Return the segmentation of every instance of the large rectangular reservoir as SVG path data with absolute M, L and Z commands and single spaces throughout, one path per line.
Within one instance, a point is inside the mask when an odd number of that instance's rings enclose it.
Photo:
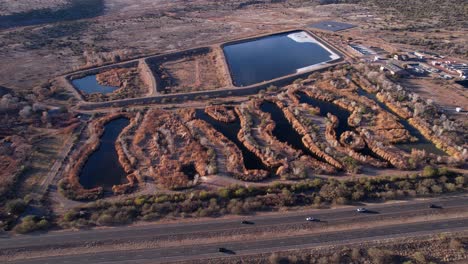
M 326 63 L 339 59 L 339 55 L 305 31 L 292 31 L 258 38 L 230 43 L 222 46 L 234 85 L 239 87 L 255 84 L 293 74 L 305 72 L 317 68 Z

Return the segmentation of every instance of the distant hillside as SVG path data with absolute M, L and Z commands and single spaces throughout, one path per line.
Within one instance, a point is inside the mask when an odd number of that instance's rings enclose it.
M 60 9 L 53 9 L 49 8 L 37 9 L 25 12 L 14 13 L 9 15 L 0 16 L 0 29 L 2 29 L 20 26 L 24 26 L 55 22 L 76 20 L 79 19 L 95 17 L 103 13 L 104 9 L 104 0 L 70 0 L 69 4 L 65 5 L 65 7 Z
M 406 19 L 413 21 L 419 19 L 439 19 L 440 25 L 447 26 L 453 26 L 468 27 L 468 1 L 464 0 L 410 0 L 412 1 L 404 0 L 321 0 L 320 3 L 323 4 L 349 3 L 371 5 L 383 10 L 387 10 L 391 11 L 392 9 L 396 11 L 396 14 L 401 16 Z

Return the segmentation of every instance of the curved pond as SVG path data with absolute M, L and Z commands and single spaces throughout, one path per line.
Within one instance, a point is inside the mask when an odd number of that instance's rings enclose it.
M 312 153 L 308 148 L 306 148 L 302 142 L 302 136 L 298 132 L 294 130 L 282 111 L 276 104 L 269 101 L 264 101 L 261 105 L 260 109 L 264 112 L 269 113 L 271 117 L 275 123 L 275 127 L 273 131 L 273 135 L 280 141 L 288 144 L 297 150 L 300 150 L 304 153 L 314 158 L 323 162 L 327 162 L 326 161 Z
M 268 170 L 261 160 L 255 154 L 250 151 L 241 143 L 237 137 L 237 135 L 240 129 L 240 123 L 237 117 L 236 121 L 230 123 L 220 122 L 208 116 L 203 110 L 199 109 L 196 112 L 196 118 L 200 119 L 208 123 L 215 129 L 222 134 L 231 141 L 239 148 L 242 153 L 245 167 L 250 170 L 259 169 L 264 170 Z
M 89 156 L 80 173 L 80 183 L 84 188 L 89 189 L 96 187 L 102 187 L 106 190 L 110 190 L 113 185 L 117 185 L 125 183 L 127 181 L 126 177 L 127 175 L 121 166 L 118 160 L 118 155 L 115 146 L 116 139 L 124 128 L 129 125 L 129 120 L 126 118 L 118 118 L 107 123 L 105 126 L 104 132 L 100 139 L 100 144 L 98 149 Z
M 88 94 L 95 93 L 99 93 L 106 94 L 111 93 L 118 89 L 119 89 L 119 87 L 109 86 L 99 84 L 96 78 L 96 75 L 90 75 L 82 78 L 76 79 L 75 79 L 71 81 L 73 85 L 74 86 L 81 91 Z
M 315 99 L 303 93 L 298 93 L 300 103 L 305 103 L 315 107 L 320 107 L 320 116 L 326 117 L 327 113 L 331 113 L 337 117 L 339 121 L 336 129 L 336 133 L 338 140 L 343 132 L 347 131 L 352 131 L 353 129 L 349 126 L 347 121 L 350 116 L 350 112 L 349 111 L 339 107 L 332 103 L 320 100 Z

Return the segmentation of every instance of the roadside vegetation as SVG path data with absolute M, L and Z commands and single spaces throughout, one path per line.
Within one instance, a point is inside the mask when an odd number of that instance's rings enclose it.
M 279 253 L 274 253 L 269 256 L 266 263 L 275 264 L 320 264 L 325 263 L 329 264 L 334 263 L 353 263 L 358 264 L 362 263 L 385 264 L 397 263 L 410 264 L 426 264 L 445 263 L 455 261 L 462 261 L 468 259 L 468 238 L 466 234 L 443 234 L 427 238 L 399 240 L 388 242 L 367 243 L 366 246 L 357 246 L 353 245 L 349 247 L 343 246 L 339 246 L 323 249 L 301 250 Z M 264 263 L 252 258 L 251 263 Z
M 114 202 L 98 201 L 76 208 L 65 213 L 58 221 L 59 226 L 65 228 L 72 227 L 103 226 L 129 224 L 137 220 L 154 221 L 166 217 L 217 217 L 228 214 L 249 214 L 259 211 L 274 211 L 280 208 L 301 206 L 322 208 L 335 204 L 349 204 L 366 201 L 379 202 L 388 200 L 401 199 L 419 196 L 430 196 L 465 191 L 468 186 L 468 177 L 447 170 L 427 167 L 421 175 L 412 175 L 399 177 L 371 178 L 360 178 L 352 180 L 340 181 L 332 179 L 326 180 L 317 178 L 312 180 L 307 180 L 293 184 L 285 184 L 277 182 L 265 187 L 255 187 L 231 186 L 213 191 L 201 190 L 168 194 L 143 195 L 135 198 L 129 198 Z

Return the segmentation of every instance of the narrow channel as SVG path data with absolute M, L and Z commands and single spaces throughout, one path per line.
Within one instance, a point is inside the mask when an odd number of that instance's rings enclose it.
M 348 119 L 350 115 L 349 111 L 341 108 L 332 103 L 320 100 L 315 99 L 301 92 L 298 94 L 300 103 L 305 103 L 315 107 L 320 107 L 320 116 L 326 117 L 328 112 L 338 117 L 339 122 L 336 130 L 337 140 L 342 136 L 340 135 L 346 131 L 352 131 L 353 129 L 349 127 L 348 123 Z
M 118 155 L 115 147 L 115 143 L 119 135 L 124 128 L 129 125 L 129 120 L 126 118 L 119 118 L 109 122 L 105 125 L 104 132 L 100 139 L 100 144 L 97 150 L 93 152 L 85 163 L 80 173 L 79 181 L 82 186 L 87 189 L 98 187 L 102 187 L 107 191 L 111 190 L 112 186 L 122 184 L 127 181 L 126 176 L 127 175 L 119 163 Z
M 306 154 L 318 160 L 326 163 L 325 160 L 317 156 L 308 149 L 302 142 L 302 136 L 298 132 L 294 130 L 282 111 L 275 103 L 268 101 L 264 101 L 260 107 L 261 111 L 268 113 L 272 116 L 271 117 L 275 123 L 275 127 L 273 131 L 273 135 L 280 141 L 288 144 L 297 150 L 302 150 Z
M 350 115 L 349 111 L 338 106 L 332 103 L 320 100 L 315 99 L 301 92 L 298 94 L 300 103 L 305 103 L 315 107 L 320 107 L 320 116 L 326 117 L 328 113 L 330 113 L 338 117 L 339 122 L 336 130 L 337 140 L 340 140 L 341 134 L 347 131 L 354 131 L 354 129 L 348 125 L 348 119 Z M 355 151 L 363 155 L 369 156 L 381 161 L 386 162 L 383 158 L 379 156 L 370 149 L 367 145 L 361 150 L 357 150 Z
M 239 148 L 242 153 L 244 162 L 244 166 L 249 170 L 263 170 L 270 171 L 255 154 L 250 151 L 241 143 L 237 137 L 237 135 L 240 129 L 240 122 L 237 117 L 235 122 L 227 123 L 218 121 L 214 119 L 209 116 L 201 109 L 196 109 L 196 118 L 200 119 L 208 123 L 215 129 L 222 134 L 231 141 Z
M 430 141 L 423 136 L 420 131 L 413 126 L 405 119 L 401 118 L 392 110 L 383 103 L 378 100 L 375 94 L 369 93 L 365 91 L 361 88 L 358 88 L 357 92 L 359 96 L 364 96 L 369 99 L 373 100 L 376 103 L 383 109 L 396 116 L 405 129 L 409 131 L 411 135 L 417 138 L 418 142 L 413 142 L 396 144 L 397 147 L 405 151 L 410 152 L 413 148 L 427 151 L 434 154 L 444 156 L 448 154 L 438 148 Z

